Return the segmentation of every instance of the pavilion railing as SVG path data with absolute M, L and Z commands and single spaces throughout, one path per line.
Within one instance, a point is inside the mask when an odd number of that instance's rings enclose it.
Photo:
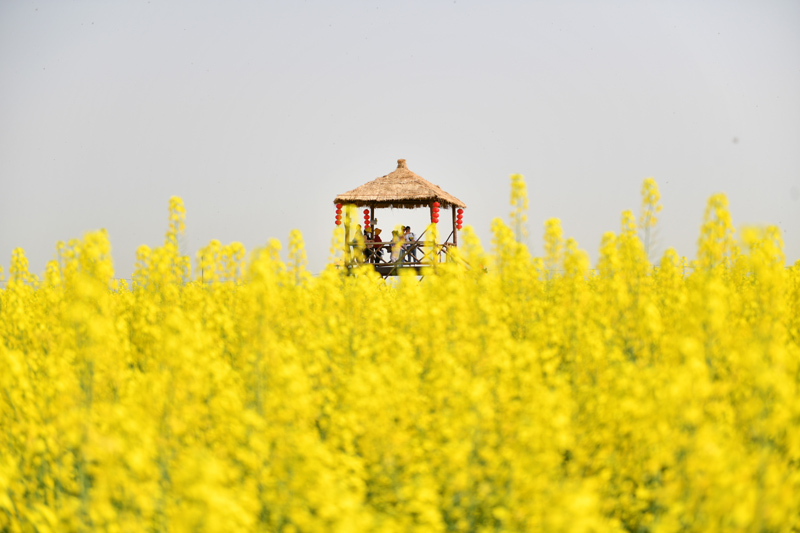
M 442 263 L 448 261 L 450 254 L 450 248 L 455 246 L 453 242 L 435 243 L 420 241 L 405 243 L 377 242 L 365 240 L 363 246 L 359 243 L 351 243 L 349 247 L 348 261 L 349 265 L 360 264 L 373 264 L 377 266 L 419 267 L 434 263 Z

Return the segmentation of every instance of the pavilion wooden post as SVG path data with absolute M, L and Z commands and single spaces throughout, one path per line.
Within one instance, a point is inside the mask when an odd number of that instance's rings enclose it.
M 453 245 L 457 247 L 457 237 L 456 216 L 456 207 L 455 205 L 451 205 L 452 216 L 453 234 Z
M 348 213 L 349 212 L 346 205 L 344 207 L 344 248 L 344 263 L 346 268 L 349 268 L 350 264 L 350 243 L 349 239 L 350 227 L 350 219 Z
M 370 212 L 370 218 L 372 241 L 376 240 L 375 239 L 375 230 L 376 226 L 375 219 L 375 208 L 374 204 L 369 204 Z M 374 257 L 365 253 L 365 261 L 370 262 L 374 262 Z M 370 247 L 371 253 L 375 254 L 376 252 L 373 247 Z

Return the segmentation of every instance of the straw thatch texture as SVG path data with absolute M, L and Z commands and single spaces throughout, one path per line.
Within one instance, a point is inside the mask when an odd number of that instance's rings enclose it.
M 405 159 L 399 159 L 397 169 L 389 174 L 371 181 L 355 189 L 339 195 L 335 198 L 334 203 L 349 204 L 355 204 L 359 206 L 389 207 L 394 208 L 413 208 L 427 206 L 437 200 L 443 208 L 454 206 L 463 208 L 467 206 L 463 202 L 411 171 L 407 168 Z

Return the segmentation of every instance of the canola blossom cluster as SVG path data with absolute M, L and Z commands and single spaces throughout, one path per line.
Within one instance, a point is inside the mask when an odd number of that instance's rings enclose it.
M 195 265 L 179 251 L 185 213 L 181 200 L 171 199 L 169 228 L 163 247 L 138 249 L 136 269 L 130 284 L 114 279 L 108 236 L 102 230 L 59 246 L 43 277 L 30 274 L 23 250 L 15 250 L 0 295 L 0 531 L 176 531 L 384 532 L 405 531 L 548 532 L 799 531 L 800 517 L 800 263 L 786 268 L 780 233 L 774 228 L 734 230 L 724 195 L 710 198 L 693 262 L 669 250 L 652 263 L 637 230 L 652 229 L 659 206 L 654 182 L 646 186 L 645 210 L 638 224 L 632 212 L 623 213 L 620 232 L 604 234 L 595 268 L 555 218 L 545 224 L 545 255 L 535 258 L 518 237 L 525 234 L 525 181 L 512 178 L 512 225 L 495 219 L 488 252 L 467 227 L 448 263 L 433 265 L 423 279 L 408 274 L 388 284 L 367 267 L 339 269 L 344 233 L 335 232 L 330 265 L 317 275 L 308 273 L 301 234 L 292 232 L 286 261 L 276 240 L 248 255 L 242 245 L 212 242 L 200 251 Z

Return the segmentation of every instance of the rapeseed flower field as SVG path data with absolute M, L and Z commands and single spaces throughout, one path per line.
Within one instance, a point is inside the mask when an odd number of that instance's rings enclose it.
M 41 279 L 30 273 L 23 250 L 15 250 L 0 295 L 0 531 L 178 531 L 383 532 L 406 531 L 547 532 L 800 531 L 800 264 L 786 268 L 780 233 L 775 227 L 734 230 L 724 195 L 710 197 L 693 262 L 668 249 L 658 261 L 649 261 L 650 235 L 660 208 L 656 182 L 644 183 L 642 215 L 623 212 L 619 233 L 605 233 L 595 268 L 573 239 L 565 239 L 558 219 L 545 222 L 545 256 L 535 258 L 525 246 L 527 197 L 521 175 L 512 178 L 512 221 L 494 220 L 488 252 L 467 227 L 456 258 L 422 280 L 408 275 L 389 285 L 364 266 L 347 275 L 337 267 L 343 235 L 334 233 L 330 266 L 314 277 L 307 270 L 302 235 L 293 231 L 284 262 L 277 240 L 248 254 L 240 244 L 209 243 L 193 262 L 178 252 L 185 214 L 180 198 L 170 200 L 168 232 L 161 248 L 141 247 L 131 284 L 115 279 L 107 233 L 101 231 L 61 244 Z

